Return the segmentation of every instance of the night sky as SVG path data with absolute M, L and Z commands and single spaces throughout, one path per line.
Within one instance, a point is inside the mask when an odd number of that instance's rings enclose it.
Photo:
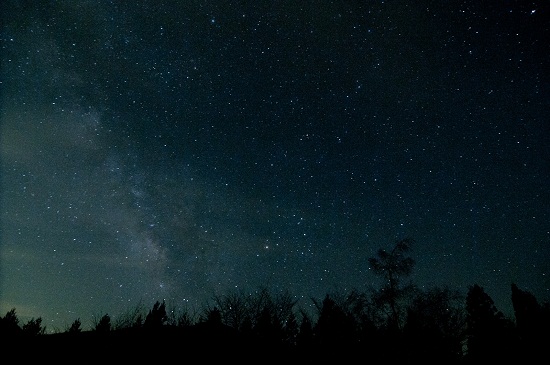
M 304 307 L 328 293 L 381 287 L 380 279 L 369 270 L 368 259 L 406 237 L 415 240 L 409 255 L 417 262 L 410 278 L 420 287 L 447 286 L 465 293 L 471 284 L 481 285 L 506 315 L 512 315 L 511 282 L 543 301 L 550 300 L 550 221 L 548 181 L 550 177 L 550 27 L 547 1 L 289 1 L 244 0 L 218 1 L 27 1 L 3 0 L 1 5 L 0 224 L 0 317 L 14 307 L 21 322 L 40 317 L 47 329 L 65 329 L 78 317 L 88 329 L 94 316 L 108 314 L 113 318 L 140 303 L 150 309 L 157 299 L 177 308 L 198 308 L 214 296 L 269 287 L 273 292 L 290 291 Z

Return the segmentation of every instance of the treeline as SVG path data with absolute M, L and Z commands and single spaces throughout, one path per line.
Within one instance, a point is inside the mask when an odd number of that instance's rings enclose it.
M 532 294 L 511 283 L 511 298 L 515 318 L 507 318 L 496 307 L 491 297 L 477 284 L 470 286 L 465 297 L 457 291 L 446 288 L 420 289 L 407 280 L 416 262 L 406 255 L 412 244 L 412 240 L 406 239 L 397 242 L 391 251 L 379 250 L 376 257 L 369 259 L 370 266 L 383 280 L 383 286 L 363 293 L 358 291 L 328 294 L 321 300 L 311 299 L 316 310 L 312 313 L 300 308 L 291 293 L 271 293 L 268 288 L 260 288 L 253 294 L 235 293 L 214 297 L 197 315 L 185 310 L 166 307 L 166 303 L 157 301 L 149 311 L 140 306 L 113 319 L 107 314 L 94 318 L 92 328 L 83 329 L 79 318 L 63 330 L 48 334 L 39 317 L 20 325 L 15 308 L 0 318 L 0 335 L 6 348 L 17 345 L 36 349 L 37 353 L 75 351 L 89 359 L 117 358 L 128 360 L 170 360 L 197 357 L 204 360 L 231 360 L 245 362 L 330 362 L 334 361 L 414 363 L 463 364 L 503 361 L 550 361 L 550 306 L 548 302 L 540 304 Z

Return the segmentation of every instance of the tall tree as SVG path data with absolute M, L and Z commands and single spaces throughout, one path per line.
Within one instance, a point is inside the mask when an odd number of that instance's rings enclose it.
M 534 295 L 527 291 L 519 289 L 514 282 L 511 286 L 512 293 L 511 297 L 515 315 L 516 323 L 522 354 L 531 358 L 536 359 L 543 356 L 543 352 L 547 351 L 548 344 L 550 344 L 550 307 L 540 305 Z
M 405 238 L 396 242 L 395 246 L 389 252 L 383 249 L 379 249 L 377 253 L 377 257 L 369 258 L 369 263 L 374 273 L 380 276 L 384 279 L 384 283 L 382 287 L 379 291 L 374 293 L 374 298 L 382 310 L 387 310 L 386 319 L 386 324 L 390 330 L 400 329 L 402 325 L 402 319 L 404 311 L 404 307 L 400 305 L 400 301 L 405 298 L 415 290 L 413 284 L 403 284 L 404 279 L 410 275 L 415 264 L 415 260 L 404 255 L 412 248 L 413 240 L 409 238 Z
M 466 312 L 467 355 L 470 360 L 475 361 L 492 361 L 508 359 L 515 355 L 515 348 L 516 342 L 513 336 L 514 325 L 510 320 L 506 319 L 502 312 L 497 309 L 492 299 L 481 286 L 475 284 L 469 287 L 466 299 Z
M 347 314 L 341 306 L 327 294 L 321 304 L 315 303 L 319 311 L 318 319 L 314 328 L 314 332 L 319 346 L 319 350 L 326 354 L 334 354 L 345 350 L 349 350 L 356 345 L 356 332 L 357 326 L 353 317 Z
M 303 310 L 300 311 L 301 316 L 301 320 L 298 335 L 297 333 L 296 340 L 297 347 L 301 353 L 309 353 L 313 349 L 314 343 L 313 321 L 307 313 Z
M 299 333 L 299 329 L 298 322 L 294 313 L 292 311 L 284 324 L 283 331 L 283 342 L 292 348 L 296 346 L 298 333 Z

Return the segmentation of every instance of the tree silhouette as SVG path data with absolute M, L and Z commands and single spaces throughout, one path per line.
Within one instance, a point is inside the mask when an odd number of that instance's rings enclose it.
M 387 354 L 383 349 L 380 332 L 376 325 L 376 316 L 377 308 L 368 297 L 365 293 L 362 293 L 353 288 L 342 301 L 341 307 L 355 323 L 356 330 L 356 342 L 361 346 L 369 349 L 369 358 L 374 362 L 379 362 L 388 359 Z
M 168 319 L 166 312 L 165 301 L 162 302 L 156 301 L 152 309 L 150 310 L 145 319 L 144 326 L 146 328 L 159 328 L 163 326 Z
M 548 305 L 546 308 L 539 304 L 536 298 L 529 292 L 519 289 L 515 283 L 511 283 L 511 288 L 512 294 L 511 298 L 514 310 L 516 321 L 516 326 L 522 353 L 532 359 L 537 359 L 543 356 L 543 352 L 547 351 L 548 344 L 550 344 L 550 311 Z
M 265 306 L 261 311 L 252 330 L 255 339 L 257 343 L 263 346 L 272 345 L 277 345 L 282 338 L 281 334 L 282 328 L 278 319 L 275 313 L 274 314 L 271 307 Z
M 95 323 L 93 330 L 98 333 L 103 334 L 107 333 L 111 331 L 111 320 L 110 315 L 106 314 L 101 317 L 97 323 Z
M 9 311 L 8 311 L 4 317 L 0 319 L 0 335 L 5 335 L 6 337 L 19 335 L 23 331 L 19 326 L 19 320 L 16 313 L 16 309 L 13 308 Z
M 36 318 L 31 318 L 28 322 L 23 325 L 22 329 L 22 333 L 27 336 L 35 336 L 42 335 L 46 332 L 46 327 L 42 327 L 42 319 L 43 318 L 40 317 Z
M 296 316 L 292 311 L 284 324 L 282 338 L 284 343 L 293 348 L 297 345 L 297 337 L 299 332 L 299 328 Z
M 218 326 L 223 324 L 222 321 L 222 316 L 221 312 L 218 307 L 213 307 L 213 308 L 207 311 L 205 316 L 203 320 L 206 324 L 213 326 Z
M 73 334 L 81 333 L 82 331 L 81 327 L 81 323 L 80 319 L 76 319 L 71 325 L 67 331 L 66 332 Z
M 464 298 L 459 292 L 444 288 L 435 288 L 422 292 L 418 292 L 407 312 L 407 320 L 404 328 L 405 340 L 405 349 L 408 358 L 415 359 L 420 362 L 441 363 L 456 363 L 462 356 L 462 345 L 465 334 Z
M 296 331 L 297 328 L 292 329 L 292 320 L 290 321 L 296 301 L 287 291 L 273 295 L 266 286 L 261 286 L 251 296 L 241 292 L 233 292 L 224 296 L 218 295 L 213 298 L 214 304 L 214 308 L 219 311 L 222 323 L 237 331 L 245 338 L 249 341 L 264 345 L 268 344 L 277 346 L 294 342 L 292 331 Z M 201 317 L 208 317 L 208 312 Z M 285 328 L 288 324 L 289 328 Z
M 219 310 L 223 323 L 237 330 L 242 330 L 245 322 L 248 321 L 251 329 L 250 308 L 250 297 L 241 292 L 231 292 L 224 296 L 220 295 L 216 295 L 214 298 L 214 304 Z
M 137 305 L 132 308 L 130 308 L 124 313 L 117 317 L 115 322 L 111 325 L 113 330 L 117 330 L 131 328 L 140 328 L 143 326 L 146 309 L 141 300 Z
M 401 240 L 396 243 L 392 250 L 388 252 L 382 249 L 378 250 L 377 257 L 369 258 L 369 263 L 375 274 L 381 276 L 384 280 L 384 284 L 381 289 L 373 294 L 374 299 L 380 309 L 386 313 L 386 323 L 389 330 L 400 330 L 402 323 L 402 310 L 400 307 L 399 302 L 414 291 L 414 285 L 403 285 L 403 279 L 411 274 L 415 262 L 412 258 L 404 256 L 410 249 L 413 242 L 412 239 L 407 238 Z
M 301 320 L 300 324 L 299 331 L 296 337 L 296 343 L 299 350 L 303 353 L 308 353 L 313 350 L 314 342 L 313 321 L 307 313 L 303 311 L 300 311 L 301 315 Z
M 341 306 L 339 305 L 327 294 L 319 307 L 319 316 L 314 331 L 319 347 L 326 355 L 334 355 L 344 352 L 348 352 L 355 343 L 356 327 L 353 318 L 345 313 Z
M 192 326 L 193 322 L 193 320 L 189 312 L 185 311 L 184 311 L 177 316 L 176 321 L 176 326 L 179 327 L 184 328 L 188 328 Z
M 264 286 L 248 295 L 243 292 L 214 297 L 214 305 L 208 303 L 196 321 L 187 310 L 178 316 L 175 309 L 167 315 L 165 302 L 157 301 L 147 313 L 141 305 L 119 317 L 114 327 L 108 314 L 95 318 L 90 331 L 82 331 L 80 317 L 63 333 L 46 334 L 41 317 L 33 318 L 21 327 L 14 308 L 0 318 L 0 337 L 30 345 L 47 344 L 48 351 L 61 351 L 69 346 L 83 353 L 99 348 L 98 357 L 109 351 L 121 350 L 127 339 L 139 349 L 157 349 L 169 341 L 176 340 L 192 349 L 202 347 L 216 350 L 203 353 L 203 360 L 226 360 L 231 353 L 241 357 L 252 347 L 274 362 L 296 360 L 302 362 L 341 362 L 354 361 L 359 356 L 368 356 L 368 362 L 456 364 L 495 363 L 510 361 L 521 363 L 533 363 L 547 356 L 550 339 L 550 306 L 547 301 L 540 305 L 532 294 L 511 284 L 512 300 L 516 321 L 509 320 L 497 309 L 489 295 L 477 284 L 470 286 L 465 297 L 457 291 L 437 287 L 423 290 L 403 281 L 413 270 L 414 261 L 406 255 L 412 241 L 405 239 L 397 242 L 392 251 L 378 250 L 377 257 L 369 259 L 372 270 L 384 280 L 379 291 L 373 291 L 370 296 L 355 289 L 343 294 L 327 294 L 322 301 L 311 298 L 318 312 L 312 314 L 302 308 L 295 309 L 296 301 L 288 292 L 278 292 L 274 296 Z M 128 360 L 129 355 L 136 356 L 136 360 L 143 360 L 139 351 L 128 354 L 116 353 Z M 166 354 L 153 351 L 157 357 Z
M 467 354 L 468 358 L 473 361 L 490 361 L 509 359 L 515 356 L 515 343 L 517 343 L 513 337 L 513 323 L 504 317 L 503 313 L 496 308 L 492 299 L 481 286 L 475 284 L 469 287 L 466 299 L 466 316 Z

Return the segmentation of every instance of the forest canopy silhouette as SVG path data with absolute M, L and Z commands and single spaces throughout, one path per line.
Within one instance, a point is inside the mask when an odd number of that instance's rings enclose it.
M 107 313 L 94 317 L 91 328 L 83 328 L 79 317 L 65 329 L 47 332 L 40 316 L 21 324 L 15 307 L 0 318 L 0 336 L 3 345 L 33 345 L 35 349 L 49 350 L 70 348 L 99 359 L 108 351 L 111 356 L 159 359 L 170 354 L 170 343 L 179 343 L 187 352 L 202 348 L 214 350 L 201 353 L 203 357 L 226 359 L 234 357 L 244 361 L 251 351 L 274 361 L 309 361 L 340 360 L 360 357 L 373 362 L 388 361 L 407 363 L 476 363 L 482 361 L 548 359 L 547 347 L 550 342 L 550 306 L 548 302 L 540 303 L 531 293 L 511 284 L 511 297 L 515 318 L 508 318 L 497 309 L 492 299 L 481 286 L 474 284 L 469 287 L 465 296 L 447 287 L 441 288 L 420 289 L 408 279 L 414 268 L 415 261 L 407 255 L 414 242 L 410 239 L 404 239 L 396 242 L 391 250 L 378 249 L 377 256 L 369 259 L 370 267 L 381 280 L 382 285 L 365 292 L 354 290 L 348 293 L 329 293 L 321 300 L 311 298 L 316 311 L 312 314 L 299 306 L 291 293 L 273 293 L 265 286 L 251 294 L 237 292 L 216 296 L 199 311 L 195 313 L 185 309 L 168 308 L 165 301 L 156 301 L 149 310 L 141 304 L 114 319 Z

